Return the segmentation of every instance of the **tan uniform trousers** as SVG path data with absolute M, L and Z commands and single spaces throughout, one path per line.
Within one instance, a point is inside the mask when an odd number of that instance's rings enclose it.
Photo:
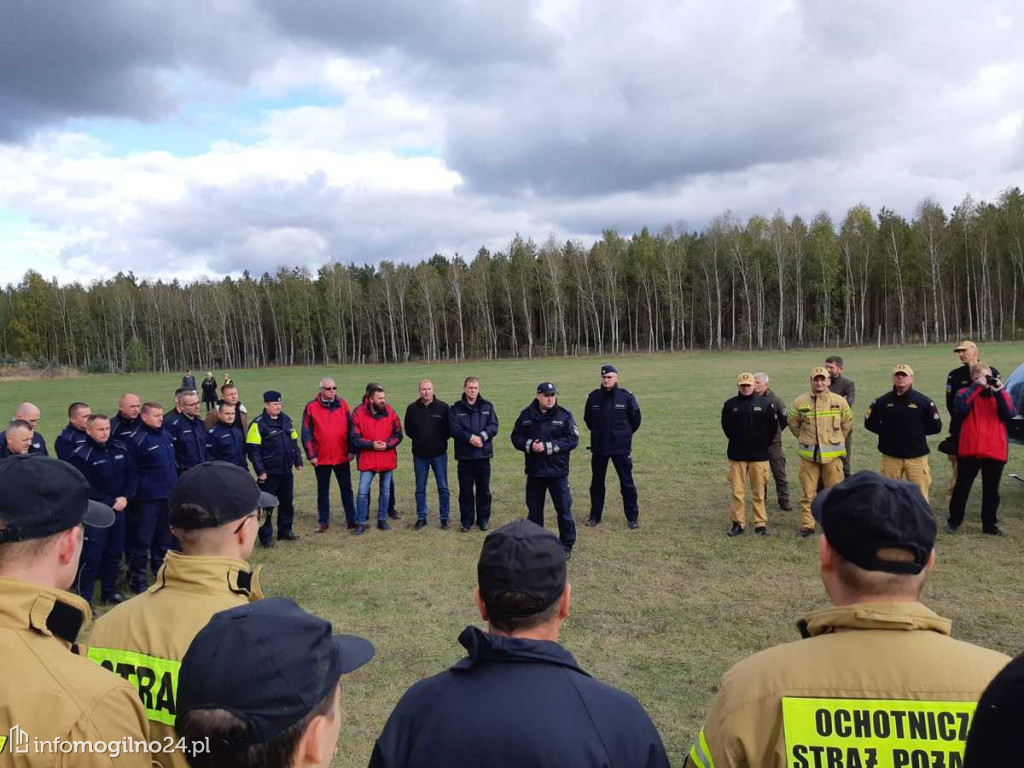
M 844 479 L 843 466 L 839 458 L 833 459 L 827 463 L 821 464 L 801 458 L 800 463 L 799 478 L 802 490 L 801 503 L 801 528 L 814 530 L 815 522 L 811 512 L 811 504 L 817 492 L 819 480 L 824 488 L 829 488 L 839 483 Z
M 903 479 L 917 486 L 920 490 L 925 500 L 929 501 L 929 491 L 932 479 L 927 455 L 908 459 L 893 457 L 882 454 L 881 459 L 881 465 L 880 474 L 885 477 L 898 480 Z
M 728 476 L 731 492 L 731 521 L 745 527 L 746 523 L 746 491 L 748 484 L 751 489 L 754 524 L 756 528 L 766 526 L 768 522 L 765 500 L 765 496 L 770 469 L 768 461 L 753 462 L 729 461 Z

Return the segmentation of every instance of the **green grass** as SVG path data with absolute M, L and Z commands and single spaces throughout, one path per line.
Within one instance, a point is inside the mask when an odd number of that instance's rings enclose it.
M 797 638 L 793 623 L 801 613 L 827 603 L 817 575 L 817 539 L 797 540 L 799 512 L 782 513 L 768 505 L 773 537 L 729 539 L 725 444 L 718 422 L 722 402 L 733 394 L 736 373 L 764 369 L 787 402 L 807 389 L 807 375 L 825 352 L 815 350 L 784 353 L 695 353 L 615 358 L 623 385 L 638 394 L 645 420 L 634 445 L 642 529 L 627 531 L 611 466 L 605 521 L 596 531 L 582 526 L 570 570 L 574 602 L 561 639 L 586 671 L 637 696 L 658 725 L 673 763 L 679 765 L 724 671 L 740 658 L 771 645 Z M 374 740 L 398 698 L 409 685 L 454 663 L 462 654 L 455 638 L 466 624 L 476 621 L 471 595 L 482 534 L 438 530 L 435 494 L 430 490 L 431 527 L 415 533 L 411 460 L 405 443 L 396 477 L 401 521 L 393 531 L 352 539 L 336 524 L 325 536 L 312 535 L 316 521 L 314 479 L 308 468 L 297 476 L 298 543 L 253 554 L 264 567 L 261 580 L 268 594 L 284 594 L 333 622 L 336 630 L 364 635 L 377 645 L 377 659 L 344 682 L 345 719 L 336 766 L 365 766 Z M 416 395 L 416 381 L 430 375 L 441 399 L 457 398 L 465 375 L 480 375 L 483 395 L 495 402 L 501 421 L 493 473 L 494 523 L 501 524 L 524 515 L 522 459 L 507 439 L 517 412 L 531 400 L 536 382 L 549 379 L 558 383 L 561 402 L 580 418 L 585 395 L 598 384 L 600 359 L 591 358 L 449 364 L 236 371 L 234 377 L 251 412 L 258 412 L 261 392 L 269 387 L 283 391 L 286 411 L 296 420 L 322 374 L 336 376 L 343 396 L 352 404 L 369 380 L 382 381 L 399 414 Z M 980 535 L 978 490 L 972 498 L 964 534 L 953 538 L 940 535 L 937 567 L 926 591 L 926 603 L 953 620 L 955 636 L 1012 654 L 1024 651 L 1022 543 L 1024 488 L 1006 478 L 1000 517 L 1008 536 L 997 541 Z M 946 372 L 958 362 L 947 347 L 848 350 L 846 372 L 858 383 L 854 469 L 878 469 L 875 441 L 861 427 L 869 400 L 888 390 L 891 365 L 907 361 L 915 370 L 919 390 L 942 399 Z M 0 384 L 0 414 L 27 398 L 43 408 L 42 431 L 51 442 L 63 424 L 62 412 L 73 398 L 114 413 L 118 394 L 128 390 L 169 404 L 176 376 L 131 376 Z M 581 447 L 574 456 L 571 482 L 578 521 L 588 516 L 589 454 Z M 984 355 L 1008 375 L 1024 358 L 1024 345 L 986 345 Z M 949 468 L 944 455 L 932 453 L 933 497 L 944 520 Z M 794 440 L 786 436 L 792 489 L 798 489 Z M 1010 469 L 1022 467 L 1022 450 L 1013 448 Z M 334 522 L 342 519 L 334 496 Z M 548 528 L 555 528 L 549 503 Z

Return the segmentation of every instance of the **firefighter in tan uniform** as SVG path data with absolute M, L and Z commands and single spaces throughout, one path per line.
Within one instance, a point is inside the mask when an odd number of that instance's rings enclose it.
M 934 561 L 935 519 L 916 486 L 862 471 L 840 485 L 822 492 L 814 503 L 814 516 L 821 524 L 820 573 L 833 607 L 808 613 L 798 624 L 803 640 L 771 648 L 744 659 L 727 672 L 685 764 L 694 768 L 791 768 L 929 766 L 960 767 L 970 722 L 980 693 L 1009 660 L 1005 655 L 950 638 L 951 623 L 917 602 Z
M 846 454 L 845 442 L 852 430 L 852 411 L 844 398 L 829 391 L 829 373 L 825 367 L 815 367 L 811 373 L 811 392 L 798 397 L 793 401 L 787 417 L 789 429 L 796 438 L 801 461 L 799 475 L 801 486 L 801 527 L 797 535 L 806 538 L 814 533 L 815 523 L 811 513 L 811 504 L 815 497 L 820 479 L 826 489 L 844 480 L 841 458 Z
M 144 751 L 122 754 L 114 760 L 109 753 L 84 752 L 84 744 L 72 755 L 61 752 L 61 743 L 148 741 L 149 731 L 145 713 L 133 687 L 87 660 L 76 642 L 78 632 L 91 618 L 91 610 L 83 599 L 66 591 L 73 584 L 83 543 L 82 523 L 96 527 L 111 527 L 115 512 L 108 506 L 89 500 L 90 485 L 71 464 L 41 456 L 23 455 L 0 461 L 0 661 L 0 742 L 0 765 L 27 768 L 73 765 L 77 768 L 148 768 L 151 759 Z M 45 751 L 36 745 L 48 741 Z
M 892 371 L 893 389 L 873 401 L 865 416 L 864 428 L 878 435 L 878 449 L 881 454 L 880 475 L 895 479 L 904 479 L 918 486 L 927 502 L 932 481 L 928 456 L 930 452 L 926 438 L 941 432 L 942 424 L 936 404 L 927 396 L 913 388 L 914 372 L 908 364 L 898 364 Z
M 191 468 L 180 477 L 170 493 L 170 525 L 182 547 L 183 554 L 170 551 L 153 584 L 146 592 L 114 608 L 98 620 L 90 639 L 89 658 L 119 674 L 136 686 L 149 718 L 153 739 L 177 738 L 174 729 L 179 665 L 193 638 L 217 612 L 262 599 L 256 572 L 246 561 L 252 551 L 264 508 L 277 506 L 277 499 L 261 491 L 253 478 L 242 467 L 224 462 L 207 462 Z M 180 750 L 153 756 L 164 768 L 187 768 L 186 754 Z
M 753 373 L 745 372 L 737 376 L 738 394 L 724 403 L 721 416 L 721 426 L 728 439 L 727 455 L 729 460 L 728 476 L 731 492 L 731 527 L 727 534 L 730 537 L 741 535 L 746 527 L 746 489 L 748 482 L 751 489 L 755 534 L 769 536 L 765 496 L 769 472 L 769 454 L 770 446 L 778 430 L 777 414 L 774 406 L 768 398 L 754 394 L 755 380 Z

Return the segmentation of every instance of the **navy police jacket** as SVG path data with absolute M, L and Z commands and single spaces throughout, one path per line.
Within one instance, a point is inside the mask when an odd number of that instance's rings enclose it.
M 48 453 L 46 441 L 42 434 L 38 432 L 33 432 L 32 442 L 27 453 L 48 456 Z
M 479 396 L 473 405 L 469 405 L 464 396 L 451 405 L 449 411 L 449 429 L 454 444 L 456 460 L 475 460 L 492 458 L 494 453 L 493 440 L 498 431 L 499 423 L 495 408 L 492 403 Z M 480 437 L 484 443 L 478 448 L 468 442 L 474 436 Z
M 617 384 L 610 389 L 599 388 L 592 391 L 587 398 L 584 411 L 584 421 L 591 433 L 591 450 L 597 455 L 627 455 L 631 453 L 632 435 L 639 429 L 641 422 L 641 414 L 639 404 L 631 391 L 620 388 Z
M 84 443 L 87 437 L 86 432 L 77 429 L 69 423 L 61 432 L 55 440 L 55 450 L 58 458 L 67 462 L 78 446 Z
M 669 764 L 660 736 L 644 709 L 632 696 L 592 679 L 558 643 L 492 635 L 470 626 L 461 633 L 458 641 L 468 650 L 468 656 L 443 673 L 416 683 L 402 697 L 378 738 L 369 764 L 371 768 L 449 768 L 456 765 L 478 768 L 556 768 L 596 768 L 601 767 L 666 768 Z
M 245 447 L 242 432 L 233 426 L 219 422 L 206 431 L 206 439 L 205 446 L 207 461 L 221 461 L 235 464 L 243 468 L 248 469 L 246 458 Z
M 295 429 L 289 416 L 283 412 L 276 418 L 271 418 L 265 410 L 255 418 L 249 427 L 246 441 L 249 458 L 257 475 L 264 474 L 272 475 L 290 473 L 293 466 L 302 467 L 302 460 L 298 442 L 299 436 Z
M 69 462 L 84 475 L 90 486 L 90 498 L 112 507 L 118 497 L 132 498 L 136 495 L 138 486 L 138 476 L 133 453 L 124 443 L 110 439 L 103 446 L 88 438 L 86 442 L 80 445 L 70 457 Z
M 535 477 L 563 477 L 569 475 L 569 453 L 577 447 L 579 440 L 579 430 L 570 411 L 557 404 L 545 413 L 541 412 L 537 399 L 522 411 L 515 424 L 511 436 L 511 440 L 516 449 L 525 452 L 525 474 Z M 545 446 L 543 451 L 533 452 L 532 445 L 538 442 Z
M 174 442 L 176 465 L 179 473 L 206 461 L 206 446 L 205 426 L 200 419 L 187 416 L 179 412 L 175 411 L 164 420 L 163 428 L 171 437 Z
M 164 428 L 154 429 L 143 423 L 136 433 L 128 447 L 134 450 L 138 476 L 138 487 L 135 498 L 140 501 L 153 501 L 167 499 L 177 479 L 174 445 L 172 439 Z
M 110 439 L 120 441 L 127 444 L 135 435 L 143 423 L 140 417 L 133 419 L 127 419 L 119 412 L 110 421 L 111 430 Z

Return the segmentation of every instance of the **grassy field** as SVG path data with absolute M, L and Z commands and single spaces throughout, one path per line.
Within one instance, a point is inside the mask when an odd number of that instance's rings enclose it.
M 826 353 L 804 350 L 784 353 L 693 353 L 615 358 L 623 385 L 638 394 L 644 418 L 634 452 L 642 529 L 627 531 L 611 466 L 605 522 L 596 530 L 581 526 L 570 570 L 574 602 L 561 639 L 586 671 L 639 697 L 659 728 L 674 765 L 681 763 L 723 672 L 738 659 L 770 645 L 796 639 L 795 618 L 827 602 L 817 575 L 817 539 L 796 539 L 799 511 L 783 513 L 768 505 L 773 536 L 729 538 L 725 443 L 718 424 L 722 401 L 734 394 L 736 373 L 766 369 L 786 402 L 808 389 L 807 375 Z M 315 481 L 308 468 L 297 476 L 297 542 L 253 554 L 264 567 L 261 579 L 268 594 L 288 595 L 309 610 L 331 620 L 337 630 L 365 635 L 377 646 L 377 660 L 344 681 L 344 722 L 336 766 L 365 766 L 375 738 L 402 692 L 416 680 L 445 668 L 463 656 L 455 636 L 476 619 L 471 596 L 483 533 L 438 529 L 435 492 L 430 491 L 431 526 L 416 533 L 410 446 L 403 444 L 396 479 L 401 520 L 393 531 L 353 539 L 338 525 L 316 536 Z M 581 420 L 586 393 L 599 384 L 599 358 L 314 369 L 288 368 L 232 372 L 251 413 L 258 413 L 263 389 L 281 389 L 286 411 L 297 420 L 323 373 L 337 377 L 342 396 L 354 403 L 368 380 L 382 381 L 399 414 L 417 396 L 416 381 L 431 376 L 438 397 L 450 402 L 459 395 L 464 376 L 479 375 L 484 396 L 495 402 L 501 421 L 493 472 L 494 522 L 499 525 L 525 514 L 523 460 L 507 439 L 516 415 L 532 398 L 536 382 L 550 378 L 561 388 L 560 401 Z M 981 536 L 976 489 L 962 536 L 939 536 L 937 566 L 926 592 L 926 603 L 953 620 L 955 636 L 1015 655 L 1024 649 L 1022 542 L 1024 538 L 1024 488 L 1005 478 L 1001 514 L 1006 539 Z M 958 362 L 948 347 L 846 351 L 846 371 L 856 382 L 854 469 L 878 469 L 875 441 L 861 427 L 870 400 L 888 390 L 891 365 L 905 361 L 915 369 L 918 390 L 941 400 L 947 371 Z M 52 443 L 69 400 L 80 399 L 112 414 L 124 390 L 170 404 L 176 377 L 148 375 L 0 384 L 0 413 L 7 414 L 19 400 L 30 399 L 43 408 L 42 432 Z M 575 518 L 585 520 L 589 510 L 589 461 L 585 431 L 571 471 Z M 984 356 L 1008 374 L 1024 359 L 1024 346 L 987 344 Z M 932 453 L 933 498 L 944 521 L 949 468 L 944 455 Z M 791 485 L 798 500 L 795 444 L 787 435 Z M 1012 448 L 1010 469 L 1024 469 L 1024 454 Z M 335 494 L 333 521 L 343 520 Z M 455 517 L 455 472 L 450 469 Z M 555 528 L 549 503 L 548 528 Z

